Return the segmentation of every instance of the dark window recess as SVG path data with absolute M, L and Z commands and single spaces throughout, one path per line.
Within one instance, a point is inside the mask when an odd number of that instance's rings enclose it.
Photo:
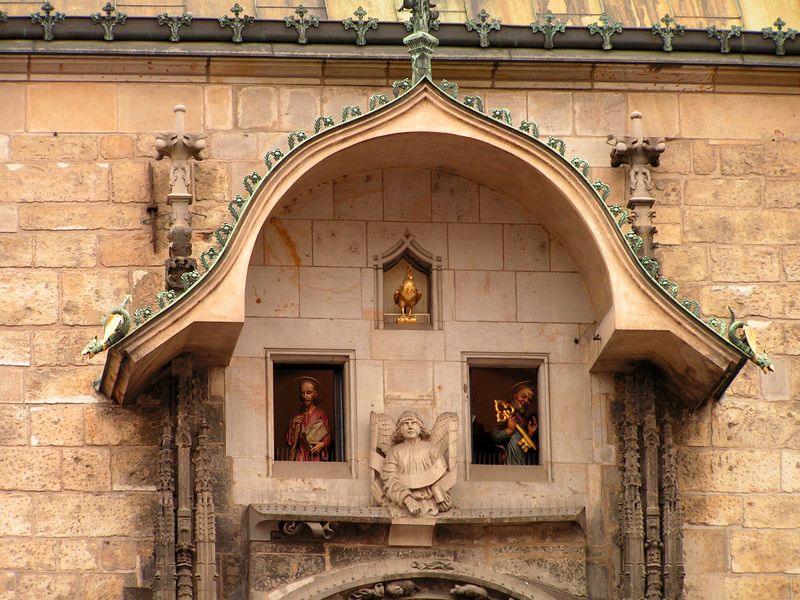
M 472 464 L 487 465 L 540 465 L 539 423 L 538 368 L 469 367 Z M 508 433 L 508 422 L 505 417 L 510 414 L 514 428 L 512 433 Z M 528 439 L 524 439 L 523 431 Z
M 343 377 L 343 365 L 303 364 L 273 364 L 274 429 L 275 435 L 274 445 L 275 459 L 279 461 L 310 461 L 341 462 L 345 461 Z M 311 382 L 317 389 L 316 411 L 301 423 L 294 423 L 295 417 L 306 413 L 301 394 L 301 386 L 306 382 Z M 327 447 L 312 454 L 311 450 L 326 431 L 330 437 Z M 327 420 L 327 425 L 314 424 L 323 415 Z

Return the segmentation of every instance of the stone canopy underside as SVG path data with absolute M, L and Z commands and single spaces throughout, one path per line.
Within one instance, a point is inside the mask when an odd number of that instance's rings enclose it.
M 245 290 L 249 258 L 261 229 L 279 203 L 295 197 L 314 186 L 350 173 L 388 166 L 439 169 L 470 178 L 499 191 L 539 216 L 544 227 L 563 245 L 576 266 L 589 293 L 594 319 L 589 350 L 592 371 L 623 372 L 642 359 L 654 363 L 664 372 L 667 382 L 680 397 L 692 404 L 722 393 L 748 356 L 700 321 L 657 283 L 636 258 L 611 214 L 588 180 L 554 148 L 460 103 L 426 79 L 393 101 L 370 112 L 309 137 L 287 155 L 267 153 L 268 175 L 245 178 L 250 197 L 232 202 L 236 225 L 224 231 L 219 250 L 200 258 L 211 267 L 188 291 L 110 349 L 100 385 L 101 391 L 120 402 L 128 401 L 159 377 L 172 358 L 190 352 L 200 364 L 224 366 L 228 363 L 245 319 Z

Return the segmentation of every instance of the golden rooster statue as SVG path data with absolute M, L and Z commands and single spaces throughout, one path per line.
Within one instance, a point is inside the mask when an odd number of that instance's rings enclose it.
M 422 292 L 418 289 L 414 280 L 412 267 L 409 267 L 406 275 L 400 287 L 394 293 L 393 298 L 396 305 L 400 308 L 401 314 L 397 319 L 397 323 L 417 323 L 417 317 L 412 315 L 412 310 L 422 297 Z
M 123 299 L 122 305 L 112 310 L 104 318 L 103 323 L 103 332 L 101 340 L 96 336 L 86 345 L 81 353 L 83 355 L 93 356 L 105 350 L 110 346 L 124 337 L 129 332 L 131 324 L 131 319 L 126 307 L 132 300 L 131 295 L 126 295 Z

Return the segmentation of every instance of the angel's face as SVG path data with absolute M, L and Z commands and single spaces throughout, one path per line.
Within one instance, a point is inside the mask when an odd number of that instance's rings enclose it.
M 404 439 L 416 439 L 419 437 L 421 430 L 420 424 L 415 420 L 411 419 L 407 419 L 400 424 L 400 432 Z

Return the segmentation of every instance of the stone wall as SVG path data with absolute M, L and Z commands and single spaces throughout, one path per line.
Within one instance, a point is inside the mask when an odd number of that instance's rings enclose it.
M 310 125 L 318 114 L 338 114 L 343 104 L 366 104 L 369 93 L 387 90 L 386 70 L 378 69 L 329 77 L 322 88 L 316 69 L 268 76 L 253 70 L 229 74 L 204 72 L 206 62 L 167 65 L 157 60 L 108 82 L 107 63 L 88 61 L 81 75 L 58 75 L 41 64 L 35 72 L 3 74 L 0 92 L 4 107 L 0 141 L 0 395 L 0 598 L 113 598 L 147 580 L 154 504 L 153 469 L 159 422 L 147 397 L 136 407 L 115 407 L 91 390 L 104 358 L 81 359 L 79 350 L 98 331 L 101 316 L 131 290 L 137 306 L 148 303 L 161 280 L 165 249 L 165 164 L 155 164 L 155 197 L 159 206 L 157 252 L 152 251 L 145 207 L 150 197 L 147 165 L 152 162 L 154 132 L 172 129 L 172 105 L 187 104 L 187 129 L 209 133 L 209 159 L 196 167 L 196 253 L 204 249 L 211 230 L 226 218 L 224 202 L 239 189 L 243 174 L 263 169 L 262 152 L 284 143 L 286 131 Z M 778 370 L 766 378 L 748 364 L 723 399 L 686 417 L 679 431 L 680 482 L 686 523 L 687 598 L 790 598 L 798 593 L 798 559 L 786 549 L 800 546 L 800 452 L 796 395 L 800 390 L 797 228 L 800 224 L 797 165 L 800 161 L 800 96 L 756 83 L 746 88 L 699 82 L 704 72 L 699 67 L 688 84 L 677 74 L 651 75 L 658 82 L 645 85 L 620 82 L 547 82 L 547 89 L 515 80 L 504 89 L 480 87 L 481 77 L 459 78 L 457 70 L 447 75 L 483 97 L 489 107 L 511 107 L 516 122 L 525 117 L 539 122 L 543 133 L 565 136 L 569 148 L 593 164 L 593 174 L 613 183 L 620 202 L 624 177 L 609 168 L 605 134 L 624 132 L 629 110 L 644 111 L 646 133 L 674 137 L 655 176 L 659 252 L 666 273 L 701 301 L 706 312 L 723 316 L 727 302 L 754 323 Z M 232 563 L 222 581 L 241 579 L 244 568 Z M 239 547 L 227 546 L 222 554 L 233 556 Z

